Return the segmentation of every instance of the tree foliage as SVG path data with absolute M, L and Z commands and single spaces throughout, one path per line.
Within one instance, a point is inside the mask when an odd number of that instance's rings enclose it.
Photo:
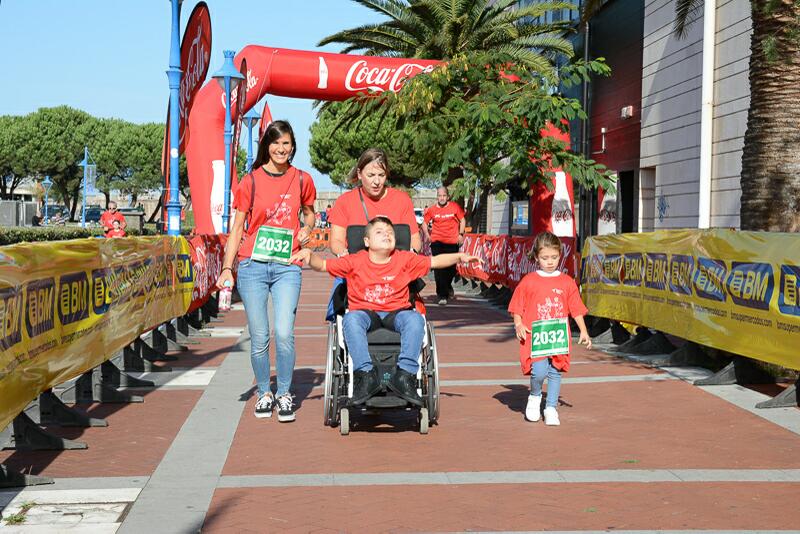
M 551 126 L 563 129 L 568 121 L 586 116 L 578 101 L 553 92 L 550 85 L 539 76 L 520 65 L 513 64 L 505 54 L 473 54 L 455 57 L 430 73 L 416 76 L 400 92 L 361 96 L 347 102 L 343 122 L 357 122 L 360 117 L 383 113 L 399 128 L 392 138 L 398 150 L 408 155 L 411 164 L 425 174 L 437 176 L 446 182 L 453 178 L 455 168 L 461 176 L 452 181 L 455 197 L 467 198 L 479 191 L 484 195 L 505 190 L 513 185 L 528 190 L 533 182 L 552 178 L 552 168 L 563 168 L 580 184 L 590 187 L 612 188 L 605 167 L 572 151 L 563 143 L 543 134 L 542 130 Z M 562 69 L 560 73 L 562 84 L 568 86 L 580 83 L 591 75 L 608 75 L 610 71 L 601 58 L 586 64 L 580 62 Z
M 83 159 L 84 146 L 88 147 L 92 158 L 97 165 L 97 188 L 104 192 L 108 202 L 110 190 L 119 190 L 134 197 L 146 191 L 159 188 L 161 184 L 160 166 L 164 131 L 164 124 L 149 123 L 136 125 L 122 120 L 96 118 L 82 111 L 65 106 L 43 108 L 25 116 L 1 116 L 0 122 L 0 195 L 8 199 L 24 177 L 42 179 L 48 174 L 54 184 L 50 194 L 54 201 L 61 200 L 70 207 L 71 216 L 74 220 L 81 197 L 83 170 L 78 163 Z
M 323 39 L 318 45 L 337 43 L 346 45 L 342 52 L 358 52 L 370 55 L 432 59 L 449 59 L 461 54 L 477 51 L 492 51 L 507 54 L 515 63 L 538 72 L 551 80 L 557 79 L 556 65 L 560 59 L 569 59 L 573 54 L 572 44 L 562 36 L 571 29 L 568 22 L 540 23 L 546 13 L 555 10 L 576 8 L 572 3 L 553 1 L 542 2 L 517 8 L 518 0 L 354 0 L 360 4 L 387 17 L 386 21 L 343 30 Z
M 375 113 L 362 116 L 358 121 L 353 121 L 346 127 L 342 127 L 344 112 L 349 106 L 345 103 L 335 102 L 320 111 L 317 121 L 311 127 L 310 155 L 312 165 L 320 172 L 329 175 L 333 183 L 341 187 L 349 187 L 348 175 L 355 166 L 358 158 L 363 151 L 371 147 L 382 147 L 389 155 L 391 170 L 391 184 L 404 187 L 412 187 L 418 184 L 432 185 L 432 179 L 419 171 L 410 155 L 401 149 L 403 137 L 407 135 L 406 130 L 398 129 L 397 121 L 383 113 Z

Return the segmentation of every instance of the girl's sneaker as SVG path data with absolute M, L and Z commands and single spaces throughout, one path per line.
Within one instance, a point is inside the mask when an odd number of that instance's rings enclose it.
M 525 412 L 525 417 L 527 421 L 533 422 L 537 422 L 540 420 L 541 412 L 541 395 L 537 396 L 529 395 L 527 404 Z
M 278 422 L 291 422 L 295 420 L 295 415 L 293 409 L 293 398 L 290 392 L 277 397 L 276 403 L 278 410 Z
M 555 407 L 546 407 L 544 410 L 544 420 L 546 425 L 551 426 L 559 426 L 560 422 L 558 413 Z
M 274 398 L 271 392 L 260 396 L 256 403 L 255 407 L 254 412 L 255 417 L 260 418 L 268 418 L 272 416 L 273 407 L 274 403 Z

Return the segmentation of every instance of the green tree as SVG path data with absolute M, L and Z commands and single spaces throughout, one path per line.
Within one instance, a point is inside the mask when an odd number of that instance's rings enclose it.
M 473 54 L 455 57 L 429 74 L 419 75 L 408 82 L 401 92 L 351 99 L 347 104 L 359 110 L 350 116 L 364 116 L 385 109 L 402 130 L 394 139 L 404 153 L 412 154 L 415 167 L 426 173 L 452 178 L 454 168 L 462 175 L 453 181 L 455 196 L 484 202 L 489 194 L 502 192 L 514 184 L 528 190 L 533 182 L 552 178 L 551 168 L 562 168 L 581 185 L 611 187 L 605 167 L 570 151 L 564 143 L 542 135 L 542 129 L 550 125 L 562 125 L 573 119 L 586 117 L 579 101 L 553 93 L 549 84 L 523 66 L 513 64 L 506 54 Z M 608 75 L 610 71 L 601 59 L 587 64 L 579 63 L 563 68 L 560 75 L 566 87 L 582 82 L 592 75 Z
M 543 2 L 515 9 L 518 0 L 353 0 L 387 17 L 386 21 L 344 30 L 322 39 L 318 45 L 337 43 L 346 45 L 342 52 L 358 52 L 371 55 L 447 60 L 459 54 L 477 51 L 491 51 L 505 53 L 515 63 L 533 70 L 553 80 L 556 76 L 555 62 L 559 59 L 568 60 L 573 54 L 572 44 L 562 36 L 570 27 L 565 21 L 542 25 L 540 17 L 553 10 L 574 9 L 574 4 L 562 2 Z
M 564 63 L 573 56 L 572 44 L 563 37 L 571 29 L 566 22 L 546 24 L 539 23 L 549 11 L 574 8 L 573 4 L 561 2 L 544 2 L 519 8 L 517 0 L 353 0 L 387 17 L 386 21 L 341 31 L 323 39 L 319 44 L 338 43 L 345 44 L 344 52 L 356 51 L 370 55 L 448 60 L 460 54 L 479 52 L 492 52 L 502 54 L 513 64 L 523 66 L 552 83 L 558 79 L 557 64 Z M 361 151 L 370 146 L 382 146 L 392 154 L 393 180 L 402 185 L 411 186 L 420 181 L 427 184 L 431 182 L 430 169 L 414 168 L 415 154 L 409 152 L 415 144 L 410 141 L 416 134 L 412 128 L 400 129 L 402 133 L 394 134 L 397 126 L 380 112 L 374 117 L 361 116 L 361 121 L 352 128 L 341 128 L 342 104 L 324 104 L 312 131 L 312 164 L 322 172 L 331 173 L 333 182 L 342 185 L 343 178 Z M 447 183 L 460 174 L 460 169 L 451 169 L 447 176 Z M 359 113 L 351 107 L 347 113 Z
M 28 174 L 27 162 L 28 156 L 27 131 L 29 124 L 25 117 L 13 116 L 0 116 L 0 198 L 7 199 L 11 198 L 16 188 Z
M 28 158 L 28 170 L 30 174 L 49 175 L 54 183 L 53 188 L 56 196 L 63 198 L 70 210 L 71 218 L 74 220 L 77 207 L 80 202 L 82 170 L 78 164 L 82 159 L 84 146 L 89 144 L 91 134 L 97 120 L 86 113 L 66 106 L 50 108 L 42 108 L 26 117 L 29 122 L 27 149 Z
M 317 121 L 311 127 L 311 139 L 309 147 L 312 164 L 319 172 L 330 175 L 332 183 L 342 187 L 349 187 L 348 175 L 354 167 L 360 154 L 366 149 L 372 147 L 381 147 L 390 154 L 391 182 L 398 186 L 411 187 L 421 182 L 426 185 L 432 185 L 432 181 L 417 169 L 409 154 L 401 150 L 403 130 L 399 130 L 396 121 L 382 113 L 376 113 L 364 116 L 346 128 L 341 127 L 344 112 L 348 109 L 348 104 L 336 102 L 326 107 L 319 112 Z

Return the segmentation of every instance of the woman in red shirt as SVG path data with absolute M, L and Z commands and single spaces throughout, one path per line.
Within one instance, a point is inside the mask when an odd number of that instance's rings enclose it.
M 275 121 L 268 126 L 261 139 L 252 172 L 241 179 L 234 196 L 235 219 L 228 240 L 222 270 L 217 282 L 218 288 L 231 287 L 233 283 L 232 267 L 238 256 L 237 288 L 245 307 L 251 339 L 251 361 L 256 378 L 259 396 L 255 408 L 255 417 L 270 417 L 276 404 L 280 423 L 295 420 L 290 390 L 295 362 L 294 323 L 301 287 L 301 266 L 288 260 L 309 238 L 315 222 L 314 204 L 316 191 L 311 175 L 290 165 L 297 148 L 292 128 L 287 121 Z M 273 397 L 270 386 L 269 337 L 270 329 L 267 305 L 270 294 L 273 300 L 276 346 L 277 395 Z
M 331 210 L 328 221 L 331 226 L 330 243 L 331 251 L 338 256 L 347 255 L 346 228 L 351 225 L 364 225 L 377 216 L 387 217 L 394 225 L 407 224 L 411 230 L 411 248 L 416 251 L 420 250 L 422 245 L 411 199 L 408 194 L 400 190 L 387 186 L 387 180 L 390 174 L 388 159 L 384 151 L 376 148 L 370 148 L 361 154 L 351 178 L 358 186 L 340 196 Z

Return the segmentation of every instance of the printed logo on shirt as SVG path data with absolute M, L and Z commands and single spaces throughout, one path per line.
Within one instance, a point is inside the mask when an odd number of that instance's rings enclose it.
M 291 220 L 293 211 L 290 205 L 285 202 L 292 197 L 288 193 L 280 203 L 276 202 L 273 206 L 273 210 L 269 213 L 267 218 L 271 225 L 282 226 Z
M 537 304 L 538 320 L 553 319 L 560 318 L 565 316 L 563 303 L 561 301 L 557 296 L 552 299 L 547 297 L 544 304 Z
M 397 277 L 394 275 L 386 275 L 388 276 L 383 276 L 382 279 L 384 281 L 390 282 L 394 280 Z
M 365 291 L 364 300 L 371 303 L 378 304 L 385 304 L 387 300 L 394 294 L 394 291 L 389 284 L 384 284 L 382 285 L 375 285 L 371 288 L 367 288 Z

